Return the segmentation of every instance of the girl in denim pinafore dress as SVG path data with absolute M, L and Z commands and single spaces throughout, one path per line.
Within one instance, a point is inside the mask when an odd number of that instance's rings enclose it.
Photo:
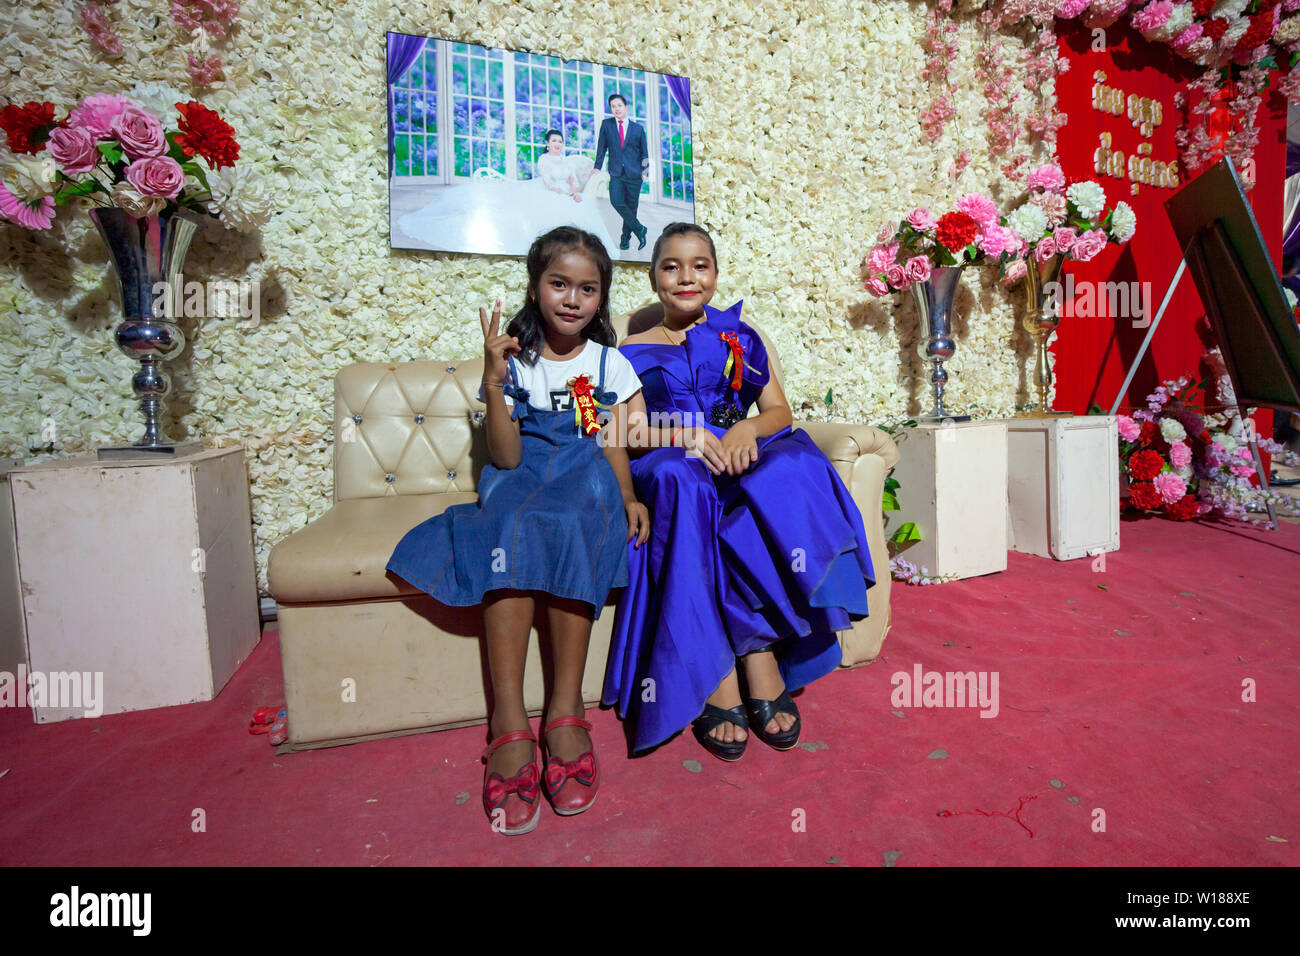
M 564 226 L 536 239 L 528 253 L 529 298 L 503 334 L 499 334 L 500 301 L 491 319 L 479 310 L 485 340 L 484 395 L 490 463 L 481 471 L 477 503 L 452 506 L 409 531 L 398 544 L 386 567 L 446 605 L 483 605 L 485 646 L 491 686 L 491 742 L 484 753 L 483 805 L 496 831 L 509 835 L 529 832 L 539 821 L 541 789 L 561 816 L 583 812 L 594 803 L 600 774 L 585 721 L 582 684 L 591 626 L 613 589 L 627 584 L 628 546 L 633 537 L 644 543 L 650 528 L 648 510 L 636 500 L 626 449 L 622 404 L 641 387 L 631 364 L 617 350 L 607 307 L 612 264 L 598 237 Z M 538 765 L 522 688 L 528 644 L 537 604 L 544 606 L 550 633 L 552 686 L 543 721 L 545 772 Z M 547 363 L 526 380 L 533 386 L 572 395 L 573 408 L 551 411 L 533 407 L 512 352 Z M 596 409 L 613 411 L 616 424 L 601 432 Z M 492 391 L 497 389 L 514 400 L 512 411 Z M 592 368 L 595 346 L 600 345 L 599 372 Z

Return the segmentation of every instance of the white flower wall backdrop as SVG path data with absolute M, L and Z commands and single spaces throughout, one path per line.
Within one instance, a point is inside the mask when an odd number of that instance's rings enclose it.
M 162 3 L 124 0 L 112 9 L 126 54 L 107 59 L 82 31 L 76 7 L 59 1 L 24 5 L 0 47 L 0 101 L 50 100 L 63 112 L 92 92 L 156 94 L 161 83 L 216 109 L 235 128 L 243 166 L 264 176 L 279 209 L 258 234 L 238 233 L 206 220 L 186 262 L 186 280 L 259 280 L 261 323 L 251 328 L 233 316 L 181 321 L 190 344 L 171 364 L 170 436 L 248 449 L 259 586 L 266 593 L 266 558 L 273 544 L 327 509 L 332 491 L 332 381 L 337 369 L 352 362 L 467 358 L 482 355 L 477 306 L 500 294 L 509 309 L 523 295 L 523 260 L 389 250 L 384 31 L 429 35 L 688 76 L 691 82 L 696 169 L 696 218 L 716 237 L 722 273 L 715 304 L 745 299 L 745 316 L 768 332 L 778 348 L 796 418 L 882 424 L 920 412 L 928 394 L 911 297 L 871 299 L 857 271 L 880 226 L 924 205 L 941 214 L 964 192 L 984 190 L 1003 203 L 1019 192 L 989 156 L 981 111 L 987 107 L 973 70 L 982 34 L 971 12 L 958 16 L 959 53 L 950 75 L 957 113 L 936 145 L 922 141 L 917 118 L 934 94 L 922 78 L 925 3 L 832 0 L 797 11 L 786 0 L 704 1 L 689 7 L 650 0 L 487 2 L 337 4 L 249 0 L 225 49 L 224 78 L 209 90 L 194 90 L 184 68 L 183 44 Z M 35 462 L 138 439 L 143 423 L 128 385 L 134 364 L 111 344 L 119 310 L 106 252 L 85 214 L 63 208 L 48 233 L 0 224 L 0 304 L 4 317 L 0 364 L 0 454 Z M 997 287 L 992 270 L 971 269 L 957 300 L 959 354 L 950 362 L 949 406 L 1002 416 L 1031 400 L 1032 343 L 1017 327 L 1019 291 Z M 615 268 L 612 303 L 618 313 L 651 300 L 644 268 Z M 952 159 L 965 148 L 974 157 L 954 180 Z M 1015 50 L 1027 39 L 1002 33 Z

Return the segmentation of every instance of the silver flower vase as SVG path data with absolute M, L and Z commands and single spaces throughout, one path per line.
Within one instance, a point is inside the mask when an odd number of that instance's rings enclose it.
M 131 381 L 145 419 L 145 433 L 135 445 L 98 448 L 98 459 L 163 459 L 202 450 L 202 442 L 171 443 L 160 424 L 172 383 L 162 364 L 182 352 L 186 338 L 175 320 L 182 297 L 179 285 L 184 260 L 198 224 L 192 215 L 177 209 L 137 218 L 117 207 L 98 207 L 88 213 L 107 246 L 121 296 L 124 318 L 114 331 L 118 349 L 141 364 Z
M 918 347 L 920 358 L 932 366 L 930 377 L 933 401 L 931 410 L 920 418 L 924 420 L 963 422 L 971 420 L 969 415 L 954 414 L 944 407 L 944 396 L 948 375 L 942 364 L 956 352 L 956 343 L 952 336 L 951 321 L 952 305 L 963 267 L 933 267 L 929 280 L 915 283 L 910 287 L 916 304 L 921 326 L 921 341 Z

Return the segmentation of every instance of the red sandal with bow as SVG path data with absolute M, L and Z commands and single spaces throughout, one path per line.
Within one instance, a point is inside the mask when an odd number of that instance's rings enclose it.
M 572 761 L 566 762 L 555 757 L 547 744 L 547 756 L 544 780 L 544 787 L 556 813 L 560 815 L 574 815 L 588 810 L 595 800 L 599 781 L 599 768 L 593 750 L 588 750 Z M 552 730 L 568 726 L 579 727 L 590 733 L 592 725 L 584 719 L 574 716 L 563 716 L 552 721 L 543 728 L 543 738 Z
M 485 773 L 483 789 L 483 803 L 494 830 L 505 835 L 520 835 L 534 830 L 540 818 L 539 783 L 540 774 L 534 749 L 532 759 L 512 777 L 506 779 L 501 773 Z M 492 741 L 485 750 L 481 758 L 485 763 L 495 750 L 508 743 L 525 740 L 536 743 L 536 739 L 529 729 L 506 733 Z M 508 801 L 511 795 L 517 796 L 518 800 Z

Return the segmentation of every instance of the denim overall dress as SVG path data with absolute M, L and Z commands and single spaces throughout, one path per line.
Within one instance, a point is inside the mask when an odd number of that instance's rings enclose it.
M 627 520 L 618 481 L 595 436 L 581 433 L 573 409 L 548 411 L 531 407 L 527 390 L 520 386 L 513 357 L 509 357 L 511 382 L 502 388 L 514 401 L 512 418 L 520 421 L 522 454 L 519 466 L 506 470 L 487 463 L 480 474 L 477 503 L 454 505 L 410 530 L 399 542 L 386 567 L 445 605 L 468 606 L 480 603 L 487 592 L 498 589 L 534 590 L 591 603 L 597 618 L 612 588 L 627 585 Z M 601 405 L 614 405 L 618 397 L 604 390 L 607 347 L 603 347 L 595 398 Z

